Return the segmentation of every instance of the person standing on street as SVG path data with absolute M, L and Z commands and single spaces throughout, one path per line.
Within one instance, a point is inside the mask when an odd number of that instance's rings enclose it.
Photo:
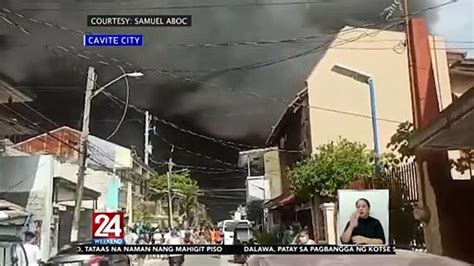
M 169 228 L 167 229 L 166 230 L 163 237 L 164 241 L 167 242 L 171 237 L 170 229 Z
M 136 244 L 139 238 L 138 234 L 135 233 L 133 228 L 132 227 L 128 227 L 128 229 L 126 233 L 125 240 L 126 244 Z
M 221 237 L 221 233 L 218 227 L 216 226 L 214 229 L 214 238 L 215 244 L 220 245 L 222 241 Z
M 183 239 L 180 237 L 178 231 L 174 230 L 170 233 L 171 238 L 166 241 L 167 246 L 168 245 L 183 245 L 184 243 Z M 169 257 L 169 265 L 172 266 L 181 266 L 184 262 L 184 254 L 171 254 L 167 257 Z
M 39 266 L 39 265 L 41 261 L 41 253 L 40 249 L 35 243 L 36 239 L 36 235 L 32 232 L 26 232 L 25 235 L 25 243 L 23 246 L 24 250 L 20 247 L 17 248 L 16 253 L 17 251 L 18 265 L 21 266 Z

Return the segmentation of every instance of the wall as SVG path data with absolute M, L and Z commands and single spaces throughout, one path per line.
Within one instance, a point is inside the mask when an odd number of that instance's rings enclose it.
M 301 101 L 300 106 L 297 110 L 292 110 L 292 115 L 287 118 L 287 120 L 281 121 L 281 128 L 276 138 L 270 143 L 266 144 L 272 146 L 277 146 L 279 150 L 278 155 L 273 151 L 265 154 L 265 163 L 266 175 L 272 176 L 276 170 L 280 178 L 281 193 L 288 193 L 290 188 L 290 183 L 287 174 L 288 168 L 292 166 L 295 163 L 310 155 L 312 150 L 311 143 L 311 138 L 309 114 L 309 109 L 301 106 L 308 106 L 308 98 L 304 96 L 304 100 Z M 272 162 L 273 158 L 278 158 L 279 165 Z M 272 194 L 272 198 L 279 196 L 275 193 Z M 280 191 L 280 188 L 275 187 L 276 191 Z
M 276 149 L 264 153 L 265 173 L 265 180 L 269 180 L 269 200 L 277 197 L 283 193 L 282 175 L 282 171 L 280 163 L 280 152 Z
M 250 177 L 247 177 L 246 185 L 247 189 L 247 202 L 249 202 L 261 200 L 270 199 L 270 188 L 269 190 L 270 185 L 269 182 L 264 179 L 264 176 L 254 176 Z
M 89 188 L 96 191 L 100 192 L 101 194 L 97 202 L 97 209 L 103 211 L 107 210 L 108 205 L 113 207 L 118 206 L 118 187 L 115 185 L 119 178 L 117 176 L 105 171 L 101 171 L 95 170 L 88 168 L 86 174 L 84 181 L 85 187 Z M 77 181 L 78 165 L 69 163 L 65 163 L 57 162 L 54 175 L 62 177 L 76 183 Z M 83 207 L 92 208 L 92 202 L 88 201 L 83 202 Z
M 452 73 L 450 76 L 451 83 L 453 94 L 454 94 L 458 97 L 459 97 L 463 94 L 469 89 L 473 87 L 474 87 L 474 76 L 469 76 L 466 74 L 460 74 Z
M 50 253 L 50 244 L 52 236 L 50 226 L 53 221 L 52 192 L 53 186 L 54 158 L 48 155 L 38 155 L 34 156 L 26 156 L 4 157 L 0 158 L 0 181 L 1 185 L 0 190 L 5 199 L 21 206 L 33 214 L 33 220 L 41 220 L 41 244 L 42 258 L 45 259 L 49 257 Z
M 405 39 L 405 34 L 400 32 L 380 31 L 364 29 L 364 32 L 372 34 L 356 41 L 349 42 L 328 50 L 308 78 L 309 98 L 309 105 L 317 108 L 310 108 L 310 119 L 312 148 L 314 152 L 318 146 L 336 140 L 341 136 L 353 141 L 359 141 L 368 145 L 368 148 L 373 149 L 373 133 L 372 129 L 369 87 L 365 84 L 331 71 L 332 67 L 338 64 L 369 74 L 374 78 L 376 85 L 379 138 L 381 152 L 388 152 L 386 146 L 392 135 L 396 132 L 399 122 L 412 121 L 412 111 L 408 65 L 406 50 L 398 44 Z M 443 90 L 443 99 L 448 100 L 449 82 L 445 50 L 437 50 L 437 60 L 439 64 L 438 83 Z M 361 35 L 361 31 L 350 31 L 346 28 L 344 33 L 340 33 L 334 44 L 340 44 L 342 39 L 355 39 Z M 332 109 L 336 111 L 319 110 L 319 107 Z M 365 117 L 345 114 L 354 113 Z

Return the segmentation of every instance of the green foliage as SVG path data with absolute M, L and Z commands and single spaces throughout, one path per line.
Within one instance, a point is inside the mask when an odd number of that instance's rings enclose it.
M 154 209 L 155 207 L 153 203 L 147 202 L 142 202 L 138 207 L 133 210 L 134 220 L 141 223 L 147 223 L 152 221 L 154 214 Z
M 400 124 L 397 129 L 396 133 L 392 136 L 390 141 L 387 145 L 387 149 L 388 148 L 400 155 L 399 161 L 403 163 L 407 163 L 413 158 L 414 154 L 414 150 L 409 148 L 409 138 L 413 135 L 414 131 L 414 127 L 412 123 L 408 121 Z
M 334 199 L 338 189 L 346 188 L 351 182 L 360 178 L 372 176 L 374 171 L 373 160 L 373 153 L 367 150 L 364 144 L 356 142 L 352 142 L 346 139 L 340 139 L 336 142 L 333 142 L 320 146 L 314 157 L 298 163 L 289 172 L 290 182 L 299 195 L 305 197 L 318 195 L 326 199 Z
M 382 170 L 383 171 L 391 171 L 393 170 L 401 164 L 401 162 L 399 158 L 393 153 L 385 153 L 381 155 L 380 161 L 379 163 Z
M 199 187 L 197 181 L 193 179 L 188 172 L 172 173 L 171 176 L 171 189 L 174 191 L 178 191 L 182 196 L 179 201 L 181 207 L 184 211 L 184 215 L 189 218 L 191 210 L 197 205 L 198 199 L 198 193 Z M 150 186 L 159 192 L 152 194 L 151 199 L 158 199 L 167 193 L 168 185 L 167 179 L 167 175 L 165 174 L 154 177 L 150 180 Z
M 275 229 L 268 232 L 263 231 L 263 232 L 256 230 L 254 234 L 255 241 L 259 244 L 264 245 L 278 245 L 283 243 L 281 236 L 283 236 L 282 235 L 280 231 L 281 230 Z
M 456 169 L 456 171 L 460 172 L 462 175 L 466 171 L 472 168 L 472 165 L 474 165 L 474 150 L 463 150 L 462 149 L 460 158 L 459 158 L 455 160 L 450 159 L 451 166 Z
M 391 141 L 387 144 L 387 148 L 389 148 L 400 155 L 399 161 L 405 163 L 409 162 L 409 160 L 413 158 L 415 154 L 414 150 L 409 148 L 408 142 L 410 137 L 414 134 L 414 125 L 408 121 L 400 124 L 395 134 L 391 137 Z M 450 159 L 450 163 L 451 167 L 462 174 L 467 170 L 471 169 L 473 163 L 474 165 L 474 150 L 462 150 L 460 158 L 454 160 Z

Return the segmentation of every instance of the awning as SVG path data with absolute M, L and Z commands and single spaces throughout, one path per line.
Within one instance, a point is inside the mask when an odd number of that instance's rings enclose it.
M 296 196 L 293 194 L 283 194 L 271 200 L 270 200 L 263 205 L 263 208 L 276 209 L 281 208 L 279 207 L 290 205 L 296 203 Z
M 18 218 L 25 218 L 29 215 L 28 214 L 24 208 L 19 205 L 16 204 L 2 199 L 0 199 L 0 222 L 4 221 L 5 220 L 10 220 Z
M 61 177 L 54 177 L 54 203 L 73 201 L 75 200 L 76 183 Z M 84 187 L 84 191 L 83 200 L 85 201 L 92 200 L 96 200 L 100 197 L 101 193 L 86 187 Z
M 464 149 L 474 149 L 474 88 L 473 87 L 440 113 L 439 117 L 424 129 L 416 131 L 413 137 L 409 141 L 410 148 L 427 149 L 457 150 Z

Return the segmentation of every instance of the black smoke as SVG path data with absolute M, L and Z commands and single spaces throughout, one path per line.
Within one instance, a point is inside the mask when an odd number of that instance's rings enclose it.
M 101 33 L 140 33 L 145 35 L 145 46 L 140 48 L 126 48 L 88 49 L 88 51 L 153 69 L 170 70 L 190 70 L 223 69 L 260 62 L 299 53 L 333 36 L 329 35 L 303 45 L 285 44 L 256 47 L 187 48 L 171 46 L 178 43 L 193 43 L 200 44 L 236 41 L 273 40 L 285 39 L 336 31 L 347 25 L 357 26 L 376 21 L 381 21 L 380 14 L 393 0 L 328 0 L 315 4 L 297 5 L 232 7 L 226 8 L 152 9 L 152 7 L 236 4 L 235 1 L 151 1 L 147 0 L 131 1 L 95 1 L 63 0 L 33 1 L 3 0 L 0 6 L 37 19 L 72 29 Z M 305 79 L 324 51 L 258 69 L 226 72 L 192 73 L 180 73 L 179 75 L 215 85 L 206 87 L 200 82 L 191 82 L 150 71 L 141 81 L 131 80 L 131 103 L 185 128 L 218 138 L 255 145 L 262 145 L 272 126 L 285 108 L 285 104 L 250 96 L 242 92 L 257 93 L 266 97 L 275 97 L 290 101 L 304 85 Z M 16 86 L 25 88 L 37 98 L 32 105 L 58 123 L 78 127 L 82 113 L 83 95 L 80 89 L 85 87 L 85 76 L 88 66 L 95 66 L 99 77 L 98 82 L 103 84 L 121 73 L 116 67 L 98 65 L 96 56 L 91 56 L 92 60 L 85 60 L 58 49 L 57 44 L 65 47 L 72 46 L 82 50 L 82 35 L 39 24 L 4 12 L 11 19 L 29 30 L 32 35 L 27 35 L 11 25 L 0 21 L 0 73 Z M 189 28 L 104 28 L 86 27 L 86 16 L 96 14 L 144 14 L 189 14 L 193 16 L 193 26 Z M 236 151 L 178 131 L 156 122 L 158 134 L 187 149 L 234 163 L 238 157 Z M 94 99 L 92 110 L 91 133 L 104 138 L 114 129 L 122 110 L 104 96 Z M 143 123 L 136 120 L 143 120 L 142 115 L 130 110 L 125 123 L 113 140 L 125 146 L 134 145 L 140 153 L 143 145 Z M 244 185 L 244 179 L 232 178 L 226 183 L 226 176 L 209 175 L 196 173 L 201 185 L 207 187 L 232 187 Z M 177 150 L 174 155 L 175 162 L 183 164 L 217 167 L 227 166 L 194 156 Z M 154 145 L 154 159 L 160 162 L 169 158 L 169 146 L 156 135 L 153 139 Z M 437 1 L 413 0 L 410 9 L 416 10 L 438 4 Z M 110 88 L 110 92 L 124 100 L 126 86 L 122 83 Z M 277 1 L 242 1 L 237 3 L 268 3 Z M 215 199 L 207 202 L 217 204 L 223 200 Z M 230 92 L 223 87 L 228 87 L 242 93 Z M 43 123 L 44 128 L 54 127 L 49 123 Z M 223 203 L 221 207 L 227 210 L 229 205 Z M 127 71 L 137 70 L 128 66 Z

